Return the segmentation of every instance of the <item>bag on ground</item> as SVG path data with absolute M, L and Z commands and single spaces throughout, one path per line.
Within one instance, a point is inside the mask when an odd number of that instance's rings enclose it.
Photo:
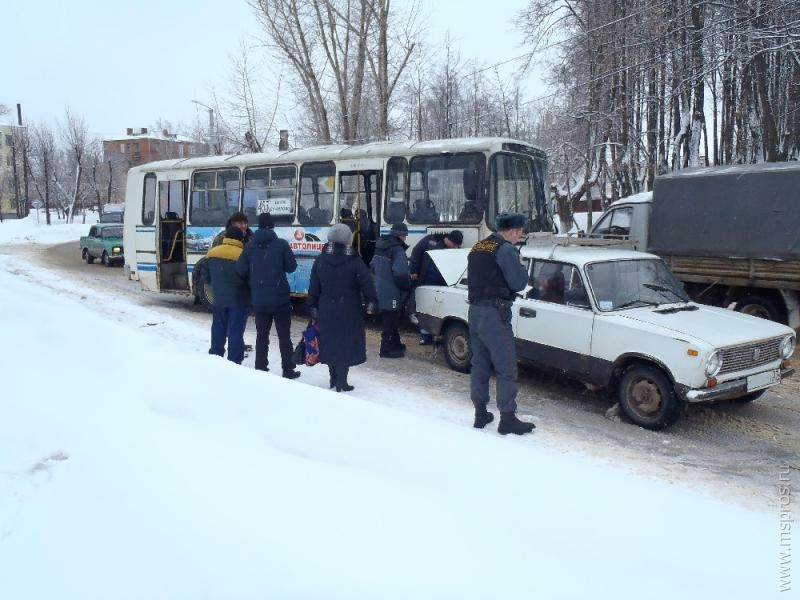
M 306 353 L 305 340 L 301 339 L 297 344 L 295 348 L 292 356 L 292 360 L 295 365 L 300 365 L 305 363 L 306 359 Z
M 319 340 L 317 327 L 311 322 L 303 333 L 303 340 L 305 347 L 305 366 L 312 366 L 318 363 L 320 358 L 319 351 Z

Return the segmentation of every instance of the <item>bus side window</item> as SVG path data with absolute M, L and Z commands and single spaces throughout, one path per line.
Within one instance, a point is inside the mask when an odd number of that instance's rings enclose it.
M 407 163 L 406 158 L 394 157 L 388 161 L 387 168 L 386 202 L 384 212 L 384 221 L 391 224 L 404 222 L 405 218 Z

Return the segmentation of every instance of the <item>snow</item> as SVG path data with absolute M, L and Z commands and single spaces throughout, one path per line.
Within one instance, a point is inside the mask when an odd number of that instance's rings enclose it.
M 372 598 L 768 598 L 778 593 L 778 514 L 749 509 L 716 499 L 702 489 L 689 489 L 632 473 L 582 454 L 548 448 L 546 424 L 524 438 L 501 438 L 494 429 L 472 430 L 470 413 L 443 410 L 430 389 L 432 409 L 412 397 L 414 382 L 370 380 L 353 371 L 356 390 L 348 395 L 329 392 L 325 367 L 303 368 L 303 378 L 292 382 L 205 354 L 208 332 L 121 297 L 92 297 L 70 280 L 0 249 L 0 362 L 5 372 L 0 418 L 0 597 L 17 599 Z M 73 239 L 88 226 L 66 225 L 41 226 L 29 219 L 0 224 L 0 244 L 27 242 L 44 244 Z
M 88 234 L 90 226 L 97 223 L 97 214 L 91 211 L 87 212 L 86 223 L 82 223 L 83 215 L 76 215 L 73 224 L 66 224 L 56 218 L 55 211 L 51 212 L 51 221 L 54 225 L 48 226 L 46 222 L 45 210 L 41 209 L 38 211 L 34 210 L 26 217 L 22 219 L 4 219 L 0 226 L 0 244 L 19 244 L 23 243 L 46 244 L 54 244 L 75 241 L 76 249 L 79 237 Z

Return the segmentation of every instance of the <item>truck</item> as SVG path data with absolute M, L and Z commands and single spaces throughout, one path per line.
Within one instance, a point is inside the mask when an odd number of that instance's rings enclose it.
M 692 168 L 657 177 L 652 191 L 625 198 L 613 203 L 589 232 L 588 237 L 619 241 L 623 245 L 658 255 L 667 263 L 693 300 L 784 323 L 796 330 L 800 327 L 800 162 Z
M 88 235 L 80 237 L 79 244 L 82 259 L 88 264 L 92 264 L 98 258 L 104 266 L 110 267 L 116 264 L 124 265 L 123 236 L 123 224 L 109 224 L 99 224 L 91 226 Z

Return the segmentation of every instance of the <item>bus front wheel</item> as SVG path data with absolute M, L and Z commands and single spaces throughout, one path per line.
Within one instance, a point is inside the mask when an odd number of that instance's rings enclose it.
M 205 307 L 206 309 L 211 310 L 213 303 L 213 290 L 211 286 L 204 283 L 203 273 L 204 263 L 202 260 L 197 263 L 193 272 L 193 286 L 195 293 L 195 304 L 199 304 Z

